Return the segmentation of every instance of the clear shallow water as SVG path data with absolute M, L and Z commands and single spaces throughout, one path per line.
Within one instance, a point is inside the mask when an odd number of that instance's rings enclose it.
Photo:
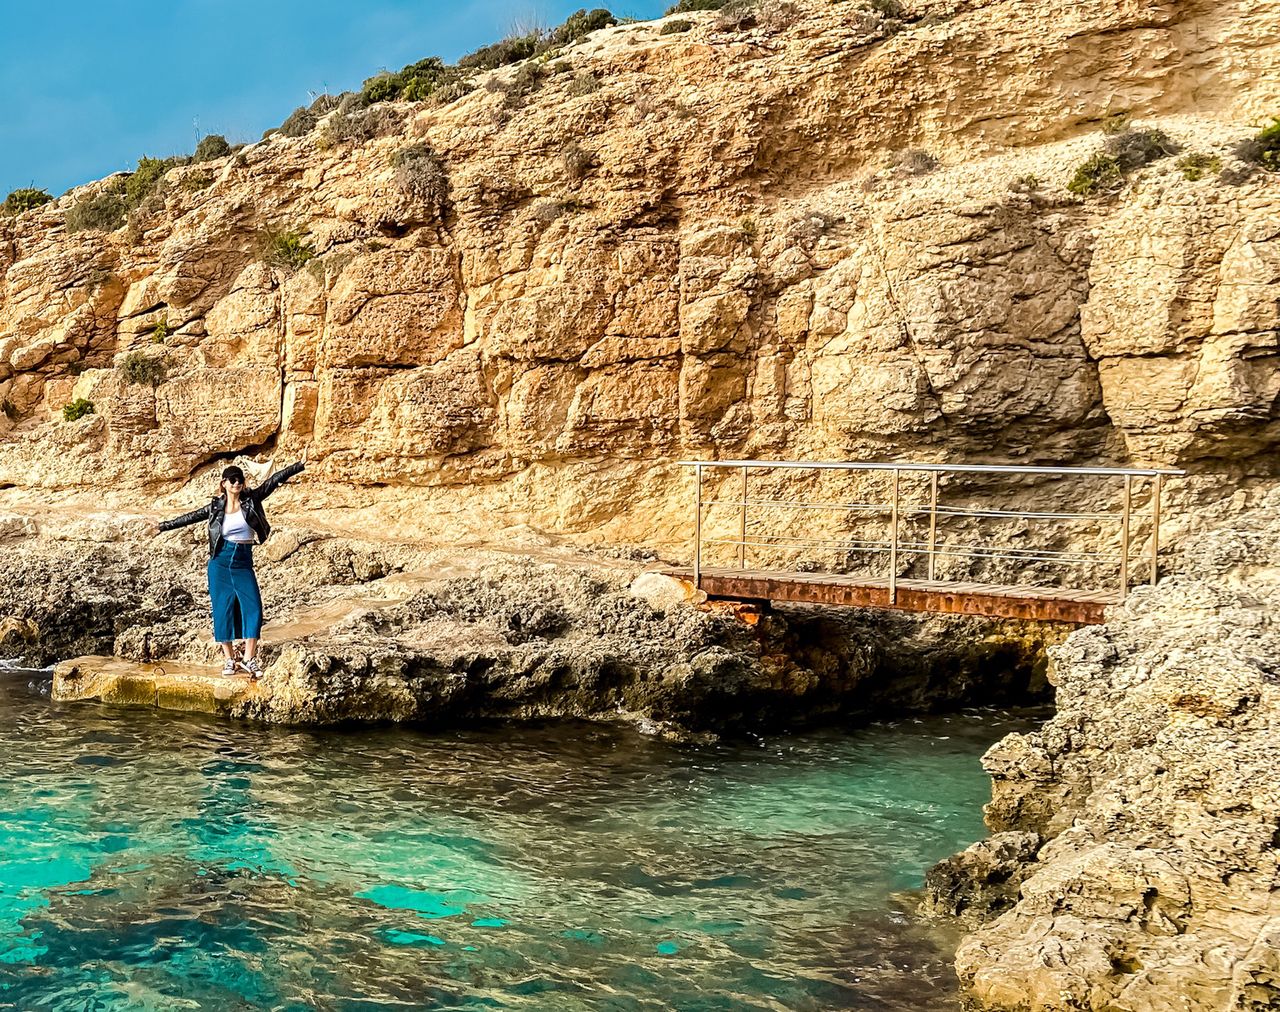
M 695 749 L 678 749 L 628 732 L 583 724 L 430 733 L 399 729 L 305 733 L 136 710 L 51 704 L 28 675 L 0 672 L 0 1008 L 37 1009 L 680 1009 L 954 1009 L 947 943 L 914 923 L 899 892 L 920 886 L 926 867 L 983 835 L 979 809 L 990 791 L 977 759 L 991 741 L 1029 722 L 990 713 Z

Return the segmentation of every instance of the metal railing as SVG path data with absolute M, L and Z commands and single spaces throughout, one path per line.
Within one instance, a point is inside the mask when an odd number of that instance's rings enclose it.
M 755 556 L 816 550 L 886 558 L 890 603 L 896 603 L 899 574 L 908 556 L 912 566 L 923 560 L 924 578 L 935 582 L 942 560 L 1000 561 L 1024 568 L 1033 564 L 1088 568 L 1117 566 L 1118 598 L 1127 596 L 1135 540 L 1139 541 L 1137 557 L 1148 561 L 1150 583 L 1158 580 L 1162 494 L 1165 479 L 1186 474 L 1174 469 L 927 464 L 923 463 L 815 462 L 730 460 L 677 462 L 694 470 L 695 484 L 693 573 L 695 585 L 701 587 L 704 545 L 731 547 L 738 568 L 746 570 L 749 550 Z M 944 489 L 952 502 L 940 500 L 940 483 L 955 484 L 980 476 L 1002 481 L 1036 477 L 1042 482 L 1100 480 L 1104 488 L 1071 490 L 1078 509 L 1012 508 L 1000 505 L 960 503 L 962 489 Z M 889 480 L 884 501 L 819 501 L 790 492 L 782 495 L 750 494 L 749 473 L 771 471 L 787 474 L 798 470 L 817 473 L 845 472 L 866 482 L 880 474 Z M 962 517 L 975 523 L 992 520 L 1010 523 L 1058 525 L 1057 536 L 1072 546 L 1063 548 L 998 545 L 982 538 L 966 544 L 947 537 L 947 524 Z M 885 537 L 868 537 L 861 531 L 774 533 L 758 530 L 771 511 L 789 511 L 794 515 L 828 515 L 847 524 L 884 517 Z M 706 537 L 704 514 L 721 506 L 736 512 L 736 532 Z M 1115 551 L 1084 549 L 1075 545 L 1095 528 L 1100 539 L 1114 522 Z M 704 472 L 724 473 L 711 499 L 704 496 Z M 1068 537 L 1061 527 L 1071 523 L 1087 525 L 1077 538 Z M 1134 494 L 1146 490 L 1146 511 L 1139 517 Z M 924 488 L 904 489 L 907 484 L 922 481 Z M 1139 519 L 1147 529 L 1135 539 Z M 1043 486 L 1031 491 L 1045 498 Z M 1110 508 L 1118 494 L 1119 509 Z M 740 472 L 740 483 L 734 480 L 733 471 Z

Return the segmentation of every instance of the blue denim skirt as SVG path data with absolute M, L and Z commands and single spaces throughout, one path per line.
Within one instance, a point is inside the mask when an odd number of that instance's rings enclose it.
M 207 572 L 215 640 L 221 643 L 241 639 L 256 639 L 260 637 L 263 618 L 261 597 L 253 566 L 253 545 L 224 541 L 217 553 L 208 563 Z

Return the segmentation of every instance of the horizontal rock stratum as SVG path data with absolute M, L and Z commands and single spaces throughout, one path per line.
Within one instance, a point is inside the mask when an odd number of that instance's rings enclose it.
M 397 529 L 490 533 L 508 523 L 634 539 L 672 539 L 685 522 L 687 492 L 669 462 L 683 457 L 972 459 L 1177 464 L 1247 482 L 1272 475 L 1277 441 L 1280 180 L 1232 154 L 1280 107 L 1280 4 L 1266 0 L 1226 2 L 921 2 L 894 20 L 856 3 L 766 2 L 757 18 L 727 27 L 713 14 L 693 15 L 691 31 L 663 34 L 660 21 L 598 31 L 548 64 L 537 89 L 512 84 L 520 68 L 498 70 L 451 105 L 387 104 L 383 135 L 364 142 L 275 135 L 222 160 L 170 170 L 161 189 L 116 233 L 65 230 L 67 211 L 110 180 L 0 223 L 0 482 L 61 497 L 113 497 L 130 486 L 167 494 L 231 454 L 311 449 L 314 475 L 344 488 L 343 505 L 380 508 Z M 1218 156 L 1223 171 L 1190 181 L 1170 156 L 1131 172 L 1115 196 L 1080 200 L 1064 187 L 1120 115 L 1135 128 L 1160 128 L 1184 152 Z M 424 141 L 437 153 L 449 185 L 443 202 L 398 185 L 393 156 Z M 297 271 L 263 263 L 263 231 L 298 235 L 317 257 Z M 130 385 L 119 367 L 130 351 L 167 359 L 167 380 Z M 81 397 L 95 413 L 65 423 L 61 409 Z

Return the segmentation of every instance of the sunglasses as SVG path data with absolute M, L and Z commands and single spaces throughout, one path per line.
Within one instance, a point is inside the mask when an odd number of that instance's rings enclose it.
M 233 485 L 237 485 L 244 486 L 244 480 L 236 478 L 227 478 L 229 479 L 224 479 L 228 484 Z

